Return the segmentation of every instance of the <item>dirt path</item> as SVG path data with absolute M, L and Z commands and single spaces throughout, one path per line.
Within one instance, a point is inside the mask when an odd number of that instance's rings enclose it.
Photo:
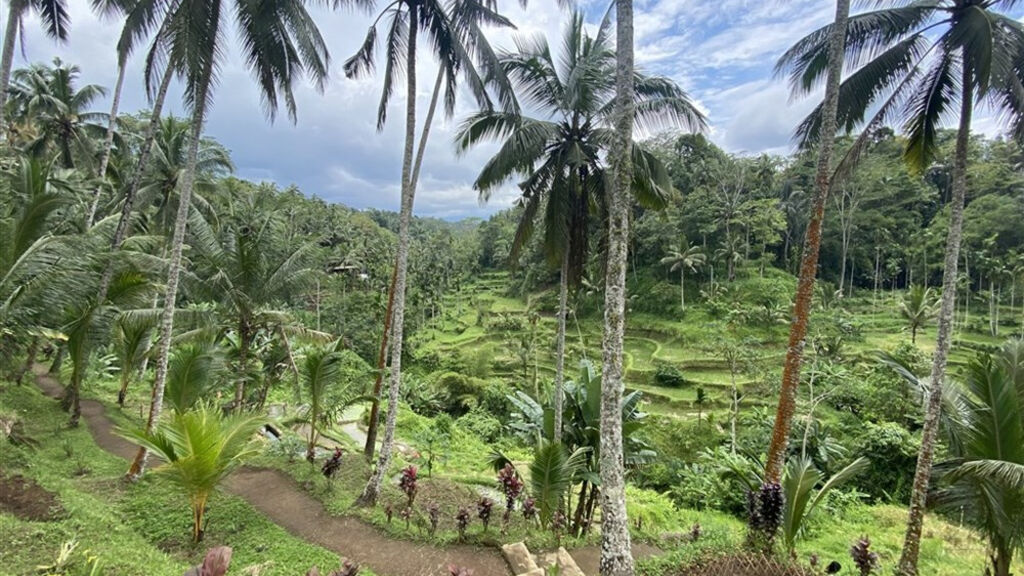
M 355 518 L 333 516 L 326 512 L 321 503 L 302 490 L 293 479 L 279 470 L 246 468 L 236 472 L 227 480 L 226 487 L 229 492 L 243 498 L 273 521 L 294 535 L 356 561 L 383 576 L 440 576 L 447 573 L 448 564 L 471 568 L 480 576 L 496 576 L 509 574 L 506 564 L 496 549 L 465 546 L 442 548 L 388 538 L 373 527 Z M 81 402 L 82 418 L 87 424 L 98 446 L 111 453 L 127 459 L 134 456 L 135 446 L 113 433 L 113 422 L 106 416 L 104 404 L 84 398 Z M 64 388 L 41 367 L 36 367 L 36 382 L 49 397 L 60 398 Z

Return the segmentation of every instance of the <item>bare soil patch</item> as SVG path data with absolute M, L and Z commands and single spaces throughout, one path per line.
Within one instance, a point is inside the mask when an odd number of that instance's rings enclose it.
M 23 520 L 43 522 L 59 519 L 64 515 L 64 511 L 55 493 L 48 491 L 37 484 L 31 479 L 18 475 L 8 476 L 0 476 L 0 509 L 13 515 Z

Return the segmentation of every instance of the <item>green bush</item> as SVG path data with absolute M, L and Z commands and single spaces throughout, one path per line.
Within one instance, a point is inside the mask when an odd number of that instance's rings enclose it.
M 659 364 L 654 375 L 654 383 L 658 386 L 673 388 L 679 388 L 685 386 L 685 380 L 681 371 L 674 366 L 667 364 Z
M 492 442 L 496 440 L 500 437 L 502 430 L 502 424 L 500 420 L 484 410 L 477 408 L 456 419 L 456 425 L 473 433 L 488 442 Z
M 877 500 L 888 502 L 905 502 L 909 497 L 915 471 L 919 442 L 915 436 L 902 427 L 894 423 L 873 424 L 869 422 L 864 424 L 864 428 L 855 443 L 861 453 L 867 456 L 874 463 L 868 469 L 854 479 L 852 485 L 858 490 Z

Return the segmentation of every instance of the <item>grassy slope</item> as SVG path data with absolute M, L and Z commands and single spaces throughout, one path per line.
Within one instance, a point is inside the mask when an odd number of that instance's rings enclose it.
M 231 573 L 240 574 L 242 568 L 263 564 L 263 576 L 304 574 L 313 563 L 323 568 L 338 565 L 337 555 L 294 538 L 238 498 L 219 493 L 211 503 L 207 541 L 198 549 L 190 545 L 190 515 L 185 497 L 165 479 L 150 475 L 137 485 L 125 485 L 120 480 L 127 463 L 97 447 L 86 428 L 66 429 L 67 415 L 60 410 L 56 402 L 45 397 L 34 387 L 0 383 L 0 414 L 18 414 L 25 423 L 26 433 L 40 443 L 36 450 L 10 446 L 0 439 L 0 469 L 6 475 L 19 474 L 33 479 L 46 489 L 57 493 L 67 515 L 54 522 L 26 522 L 6 513 L 0 514 L 0 574 L 36 574 L 35 566 L 52 563 L 62 543 L 77 538 L 80 550 L 99 557 L 108 575 L 143 576 L 179 576 L 193 563 L 198 563 L 207 548 L 223 543 L 235 549 Z

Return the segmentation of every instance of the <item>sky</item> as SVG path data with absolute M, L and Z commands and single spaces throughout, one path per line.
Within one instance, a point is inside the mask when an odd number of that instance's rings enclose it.
M 205 132 L 230 149 L 239 178 L 298 186 L 304 193 L 357 208 L 398 209 L 405 101 L 404 88 L 397 88 L 389 109 L 389 122 L 382 132 L 376 130 L 376 114 L 380 93 L 380 78 L 349 80 L 343 75 L 341 63 L 359 48 L 371 18 L 362 14 L 313 8 L 313 14 L 333 56 L 329 82 L 321 94 L 307 83 L 297 88 L 298 118 L 294 125 L 282 112 L 272 124 L 265 117 L 256 87 L 230 36 Z M 800 37 L 834 19 L 834 5 L 831 0 L 635 0 L 636 63 L 646 72 L 670 77 L 686 90 L 709 119 L 708 136 L 727 151 L 739 154 L 789 153 L 792 130 L 814 105 L 820 94 L 791 103 L 785 80 L 772 77 L 774 60 Z M 497 148 L 497 144 L 482 146 L 460 157 L 453 152 L 452 139 L 459 120 L 474 110 L 470 98 L 461 98 L 453 119 L 436 118 L 428 144 L 416 199 L 415 214 L 453 220 L 473 216 L 484 217 L 513 203 L 517 191 L 512 182 L 482 205 L 471 185 L 480 168 Z M 24 54 L 18 49 L 14 66 L 60 58 L 82 68 L 81 82 L 112 87 L 116 79 L 115 44 L 121 28 L 117 20 L 102 20 L 90 12 L 87 0 L 69 0 L 72 23 L 70 41 L 61 46 L 46 38 L 34 16 L 25 21 Z M 551 0 L 532 0 L 528 9 L 520 9 L 518 2 L 506 0 L 502 8 L 518 29 L 492 31 L 488 38 L 497 48 L 511 48 L 514 34 L 544 34 L 555 47 L 568 15 Z M 120 111 L 131 112 L 148 107 L 142 84 L 142 52 L 129 62 Z M 421 121 L 430 97 L 436 66 L 426 59 L 420 63 L 417 103 Z M 607 0 L 580 0 L 589 23 L 597 24 L 607 5 Z M 178 90 L 173 86 L 165 110 L 185 115 Z M 983 115 L 974 124 L 982 130 L 992 130 L 994 123 Z M 109 99 L 96 104 L 99 110 L 109 110 Z

